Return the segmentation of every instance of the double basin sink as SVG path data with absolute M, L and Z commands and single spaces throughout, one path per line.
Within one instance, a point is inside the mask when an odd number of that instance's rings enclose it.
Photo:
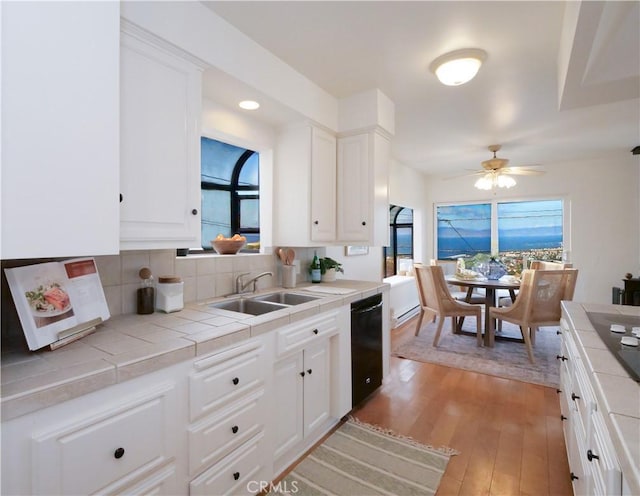
M 217 308 L 250 315 L 260 315 L 274 311 L 319 299 L 321 297 L 300 294 L 284 291 L 255 296 L 241 296 L 231 297 L 225 301 L 209 304 L 209 307 Z

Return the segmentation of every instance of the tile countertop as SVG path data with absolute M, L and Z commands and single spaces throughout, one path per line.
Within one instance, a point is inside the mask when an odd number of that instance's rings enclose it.
M 562 304 L 571 322 L 571 326 L 575 331 L 576 343 L 590 378 L 591 385 L 597 398 L 598 405 L 603 408 L 603 416 L 617 454 L 625 479 L 631 490 L 631 494 L 640 494 L 640 383 L 633 380 L 608 349 L 593 327 L 586 312 L 596 312 L 636 316 L 640 317 L 640 307 L 617 305 L 591 304 L 572 302 L 563 302 Z
M 211 307 L 208 304 L 226 299 L 220 298 L 186 304 L 183 310 L 168 314 L 158 312 L 148 315 L 123 315 L 111 318 L 99 326 L 96 332 L 54 351 L 46 349 L 33 352 L 23 349 L 16 351 L 2 348 L 0 402 L 2 419 L 7 420 L 158 370 L 270 331 L 389 289 L 388 284 L 364 281 L 338 280 L 332 283 L 313 285 L 317 289 L 340 288 L 353 291 L 347 294 L 315 293 L 320 299 L 257 316 L 247 315 Z M 302 288 L 313 286 L 309 283 L 285 291 L 312 294 Z M 272 288 L 246 297 L 270 293 L 283 288 Z

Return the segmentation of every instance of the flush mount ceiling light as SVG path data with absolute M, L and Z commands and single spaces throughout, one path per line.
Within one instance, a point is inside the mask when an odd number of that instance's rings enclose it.
M 455 86 L 463 84 L 474 78 L 487 55 L 484 50 L 471 48 L 452 51 L 437 58 L 430 64 L 429 68 L 443 84 L 450 86 Z
M 261 105 L 257 102 L 252 100 L 245 100 L 238 103 L 239 107 L 246 110 L 254 110 L 258 109 Z

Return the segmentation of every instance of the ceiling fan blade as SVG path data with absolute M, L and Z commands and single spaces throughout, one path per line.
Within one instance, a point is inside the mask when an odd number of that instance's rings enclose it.
M 451 180 L 460 178 L 465 177 L 470 177 L 488 174 L 486 170 L 480 170 L 478 171 L 472 171 L 462 174 L 460 174 L 443 178 L 445 180 Z
M 500 172 L 504 174 L 515 175 L 541 175 L 545 173 L 545 171 L 534 170 L 516 167 L 512 167 L 508 168 L 503 168 Z

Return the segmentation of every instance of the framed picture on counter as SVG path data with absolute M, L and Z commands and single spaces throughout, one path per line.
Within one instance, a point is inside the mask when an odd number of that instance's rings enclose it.
M 345 249 L 345 254 L 346 256 L 350 256 L 367 255 L 369 252 L 369 247 L 367 246 L 346 246 Z

